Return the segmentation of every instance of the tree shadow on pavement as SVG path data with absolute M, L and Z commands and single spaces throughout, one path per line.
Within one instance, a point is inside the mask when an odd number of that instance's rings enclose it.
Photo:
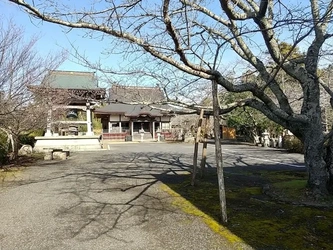
M 63 231 L 58 237 L 64 240 L 74 238 L 78 240 L 85 241 L 106 237 L 118 243 L 120 248 L 127 244 L 134 244 L 138 237 L 145 237 L 137 234 L 139 227 L 144 228 L 145 232 L 157 233 L 158 229 L 169 226 L 168 221 L 160 222 L 154 218 L 165 218 L 169 213 L 175 218 L 180 212 L 179 208 L 172 205 L 172 197 L 159 188 L 159 183 L 163 183 L 192 203 L 196 207 L 219 222 L 220 212 L 216 170 L 211 157 L 207 162 L 207 171 L 204 179 L 197 179 L 196 186 L 192 187 L 190 183 L 190 175 L 192 164 L 192 155 L 179 153 L 161 153 L 148 152 L 144 153 L 120 153 L 116 154 L 88 153 L 83 157 L 81 153 L 62 162 L 41 165 L 35 170 L 40 174 L 18 183 L 22 185 L 40 184 L 44 183 L 50 188 L 48 195 L 60 200 L 55 215 L 56 220 L 63 225 Z M 277 191 L 274 183 L 289 182 L 295 184 L 304 183 L 306 176 L 305 169 L 282 165 L 278 166 L 269 164 L 252 164 L 248 159 L 241 156 L 225 158 L 229 167 L 224 168 L 226 187 L 227 203 L 229 223 L 225 226 L 232 232 L 255 249 L 321 249 L 330 244 L 331 230 L 324 230 L 332 227 L 333 214 L 328 212 L 323 208 L 309 208 L 304 205 L 300 206 L 286 199 L 282 199 L 284 194 Z M 300 182 L 293 183 L 294 179 Z M 291 163 L 296 166 L 297 162 Z M 299 190 L 305 187 L 300 186 Z
M 157 153 L 127 153 L 109 156 L 93 160 L 94 163 L 88 168 L 79 164 L 69 171 L 62 173 L 59 177 L 62 183 L 60 187 L 56 190 L 56 195 L 68 200 L 68 204 L 59 208 L 56 216 L 66 227 L 66 237 L 71 238 L 76 238 L 84 240 L 93 240 L 102 237 L 107 237 L 124 244 L 135 241 L 135 237 L 130 235 L 124 237 L 123 232 L 128 230 L 132 232 L 135 228 L 145 226 L 148 231 L 150 230 L 147 224 L 151 218 L 157 218 L 163 216 L 168 213 L 180 213 L 177 209 L 170 204 L 170 196 L 157 188 L 159 180 L 156 176 L 164 176 L 188 173 L 190 165 L 180 161 L 181 155 L 169 155 Z M 52 181 L 58 177 L 55 176 L 37 181 Z M 72 164 L 70 160 L 65 164 L 67 165 Z M 64 165 L 61 171 L 67 168 Z

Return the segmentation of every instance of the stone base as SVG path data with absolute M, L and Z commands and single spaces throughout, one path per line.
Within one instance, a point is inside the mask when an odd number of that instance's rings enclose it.
M 57 151 L 53 152 L 53 159 L 60 160 L 65 160 L 67 159 L 67 155 L 66 151 Z
M 82 151 L 97 150 L 102 148 L 100 143 L 99 140 L 99 136 L 65 136 L 47 137 L 43 136 L 45 137 L 35 137 L 36 141 L 34 148 L 35 153 L 36 152 L 43 152 L 48 149 L 59 149 L 71 151 Z
M 185 137 L 184 140 L 185 143 L 194 143 L 195 142 L 195 138 L 193 137 Z

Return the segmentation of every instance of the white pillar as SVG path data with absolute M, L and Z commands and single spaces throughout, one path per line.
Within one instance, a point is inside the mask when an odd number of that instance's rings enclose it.
M 162 122 L 160 120 L 159 125 L 159 129 L 162 133 Z
M 87 131 L 86 135 L 91 136 L 89 135 L 93 135 L 92 128 L 91 116 L 90 103 L 87 103 L 86 113 L 87 125 Z
M 108 132 L 111 133 L 112 129 L 111 116 L 110 114 L 109 118 L 108 127 Z
M 134 123 L 135 122 L 131 121 L 131 135 L 133 139 L 134 133 Z
M 123 132 L 122 131 L 122 124 L 120 120 L 119 122 L 119 133 Z
M 152 121 L 152 127 L 153 133 L 152 131 L 153 139 L 154 141 L 155 139 L 155 121 Z
M 46 132 L 44 136 L 52 136 L 51 126 L 52 122 L 52 109 L 51 107 L 48 111 L 47 116 L 47 121 Z

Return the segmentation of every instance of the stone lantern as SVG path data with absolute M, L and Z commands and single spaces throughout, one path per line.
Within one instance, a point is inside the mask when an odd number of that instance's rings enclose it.
M 160 141 L 161 133 L 160 129 L 159 129 L 155 132 L 157 132 L 157 141 L 159 142 Z
M 270 143 L 269 138 L 269 133 L 266 129 L 262 134 L 263 140 L 263 147 L 268 147 Z
M 144 129 L 140 129 L 139 131 L 141 138 L 141 142 L 143 142 L 144 132 L 145 134 Z

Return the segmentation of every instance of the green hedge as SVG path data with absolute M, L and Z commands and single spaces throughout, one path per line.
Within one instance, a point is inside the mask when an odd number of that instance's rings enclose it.
M 297 138 L 293 136 L 285 136 L 283 139 L 283 147 L 289 151 L 289 152 L 298 153 L 304 153 L 304 146 L 302 142 Z
M 35 138 L 37 136 L 42 136 L 44 131 L 40 129 L 38 130 L 31 131 L 24 133 L 20 134 L 19 137 L 19 143 L 20 143 L 19 147 L 23 145 L 31 145 L 33 147 L 36 141 Z
M 0 133 L 0 165 L 2 165 L 8 162 L 8 152 L 7 141 L 7 137 L 5 133 L 1 132 Z
M 20 146 L 25 145 L 31 145 L 33 147 L 36 140 L 33 138 L 35 137 L 28 134 L 21 134 L 19 137 L 19 144 L 20 142 L 19 149 L 20 147 Z

